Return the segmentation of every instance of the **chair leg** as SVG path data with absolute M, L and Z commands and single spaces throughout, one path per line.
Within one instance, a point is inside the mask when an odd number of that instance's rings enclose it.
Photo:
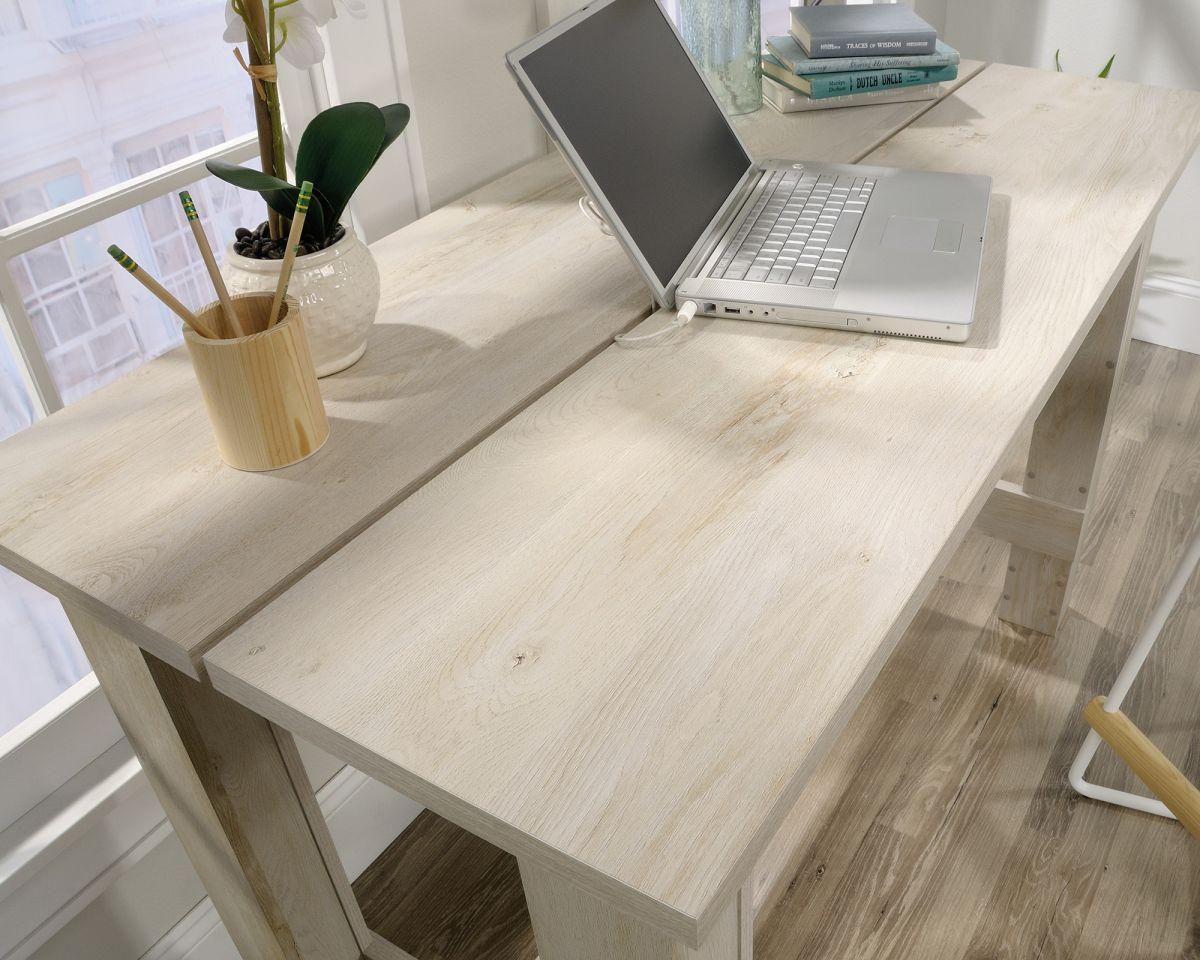
M 1085 719 L 1142 781 L 1165 805 L 1196 839 L 1200 841 L 1200 792 L 1124 713 L 1116 709 L 1107 709 L 1105 697 L 1095 697 L 1082 712 Z
M 1112 687 L 1105 701 L 1104 712 L 1118 713 L 1124 699 L 1158 639 L 1181 594 L 1200 562 L 1200 536 L 1196 536 L 1190 543 Z M 1092 783 L 1085 778 L 1087 769 L 1102 741 L 1102 732 L 1095 729 L 1089 732 L 1070 769 L 1069 778 L 1072 787 L 1079 793 L 1090 798 L 1169 818 L 1176 818 L 1171 809 L 1163 802 Z

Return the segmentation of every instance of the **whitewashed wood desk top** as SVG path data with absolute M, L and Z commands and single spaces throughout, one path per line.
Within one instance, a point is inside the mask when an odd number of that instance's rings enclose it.
M 365 358 L 345 373 L 320 381 L 333 429 L 330 440 L 315 457 L 270 475 L 241 473 L 220 464 L 185 352 L 176 351 L 0 444 L 0 563 L 88 612 L 169 663 L 194 676 L 208 647 L 508 416 L 649 312 L 650 297 L 616 244 L 600 235 L 574 208 L 580 190 L 557 155 L 539 160 L 373 245 L 383 280 L 381 307 Z M 930 107 L 929 102 L 783 117 L 766 108 L 747 120 L 749 142 L 760 150 L 790 143 L 812 159 L 856 161 L 882 139 Z M 964 62 L 960 77 L 969 78 L 982 64 Z
M 733 321 L 697 320 L 672 342 L 641 349 L 610 347 L 542 397 L 242 626 L 206 657 L 210 676 L 220 690 L 501 846 L 583 884 L 625 911 L 695 944 L 748 873 L 822 752 L 860 699 L 998 478 L 1006 450 L 1031 423 L 1087 332 L 1200 136 L 1200 94 L 992 65 L 869 155 L 869 163 L 990 174 L 995 187 L 976 330 L 964 346 Z

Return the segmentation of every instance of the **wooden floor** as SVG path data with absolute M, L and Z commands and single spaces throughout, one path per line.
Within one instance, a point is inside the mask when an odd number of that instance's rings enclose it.
M 1089 697 L 1106 689 L 1190 536 L 1200 529 L 1200 357 L 1134 343 L 1097 501 L 1100 516 L 1083 545 L 1084 563 L 1070 614 L 1055 640 L 997 622 L 995 610 L 1004 576 L 1008 547 L 974 534 L 968 537 L 856 716 L 807 790 L 773 849 L 791 851 L 775 889 L 763 888 L 755 938 L 756 960 L 997 960 L 1200 959 L 1200 847 L 1175 823 L 1080 799 L 1066 785 L 1066 771 L 1085 733 L 1078 714 Z M 371 926 L 421 960 L 532 960 L 536 953 L 513 860 L 427 812 L 355 884 Z M 1200 782 L 1200 579 L 1195 577 L 1124 709 L 1195 782 Z M 1089 775 L 1096 782 L 1133 789 L 1131 779 L 1104 747 Z

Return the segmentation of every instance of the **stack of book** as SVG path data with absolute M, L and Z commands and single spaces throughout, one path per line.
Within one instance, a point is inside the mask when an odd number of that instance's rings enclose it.
M 956 79 L 960 54 L 937 38 L 936 31 L 907 7 L 899 4 L 793 6 L 790 35 L 768 38 L 762 57 L 763 98 L 782 113 L 885 102 L 936 99 L 941 82 Z

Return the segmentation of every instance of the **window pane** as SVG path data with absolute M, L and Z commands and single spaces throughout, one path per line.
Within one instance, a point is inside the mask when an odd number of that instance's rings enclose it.
M 10 35 L 25 31 L 26 25 L 18 0 L 0 0 L 0 35 Z
M 0 69 L 0 226 L 11 225 L 250 132 L 255 128 L 250 84 L 223 39 L 225 0 L 39 0 L 22 3 L 0 0 L 0 36 L 20 34 L 19 70 Z M 194 307 L 215 297 L 174 194 L 33 250 L 6 265 L 12 275 L 63 401 L 68 404 L 179 343 L 179 321 L 115 266 L 104 252 L 109 243 L 118 243 L 186 303 Z M 89 669 L 58 603 L 49 595 L 0 567 L 0 735 L 84 676 Z M 219 260 L 236 226 L 257 224 L 264 216 L 259 198 L 212 181 L 190 187 Z M 36 415 L 14 358 L 0 338 L 0 439 L 29 425 Z
M 175 215 L 179 199 L 172 193 L 14 259 L 9 265 L 18 281 L 23 303 L 64 402 L 70 403 L 180 343 L 179 320 L 105 255 L 107 244 L 116 242 L 187 305 L 197 308 L 216 298 L 185 217 Z M 0 567 L 0 676 L 0 737 L 90 671 L 57 599 Z M 257 224 L 264 215 L 260 198 L 210 179 L 189 185 L 215 256 L 221 262 L 236 226 Z M 0 338 L 0 439 L 29 425 L 36 415 L 15 361 Z
M 172 193 L 18 257 L 12 263 L 15 272 L 25 271 L 30 279 L 22 288 L 24 304 L 63 400 L 68 404 L 180 343 L 179 320 L 140 285 L 122 273 L 103 251 L 115 242 L 189 307 L 199 308 L 216 298 L 176 194 Z M 235 189 L 231 195 L 220 182 L 210 178 L 189 186 L 218 261 L 222 261 L 236 226 L 255 225 L 264 215 L 258 195 Z
M 5 668 L 0 674 L 0 737 L 92 671 L 59 602 L 54 597 L 0 566 L 0 638 L 4 638 L 3 649 Z
M 0 653 L 5 667 L 0 671 L 0 737 L 90 671 L 61 608 L 54 598 L 6 569 L 0 567 Z M 34 423 L 35 410 L 13 356 L 4 338 L 0 336 L 0 439 Z
M 0 335 L 0 440 L 33 423 L 35 419 L 35 409 L 16 361 L 11 352 L 5 338 Z
M 251 84 L 232 56 L 232 47 L 223 41 L 225 0 L 40 0 L 20 6 L 31 42 L 21 47 L 20 69 L 0 71 L 0 170 L 4 170 L 0 191 L 9 221 L 13 223 L 255 130 Z M 0 22 L 19 20 L 0 2 Z

